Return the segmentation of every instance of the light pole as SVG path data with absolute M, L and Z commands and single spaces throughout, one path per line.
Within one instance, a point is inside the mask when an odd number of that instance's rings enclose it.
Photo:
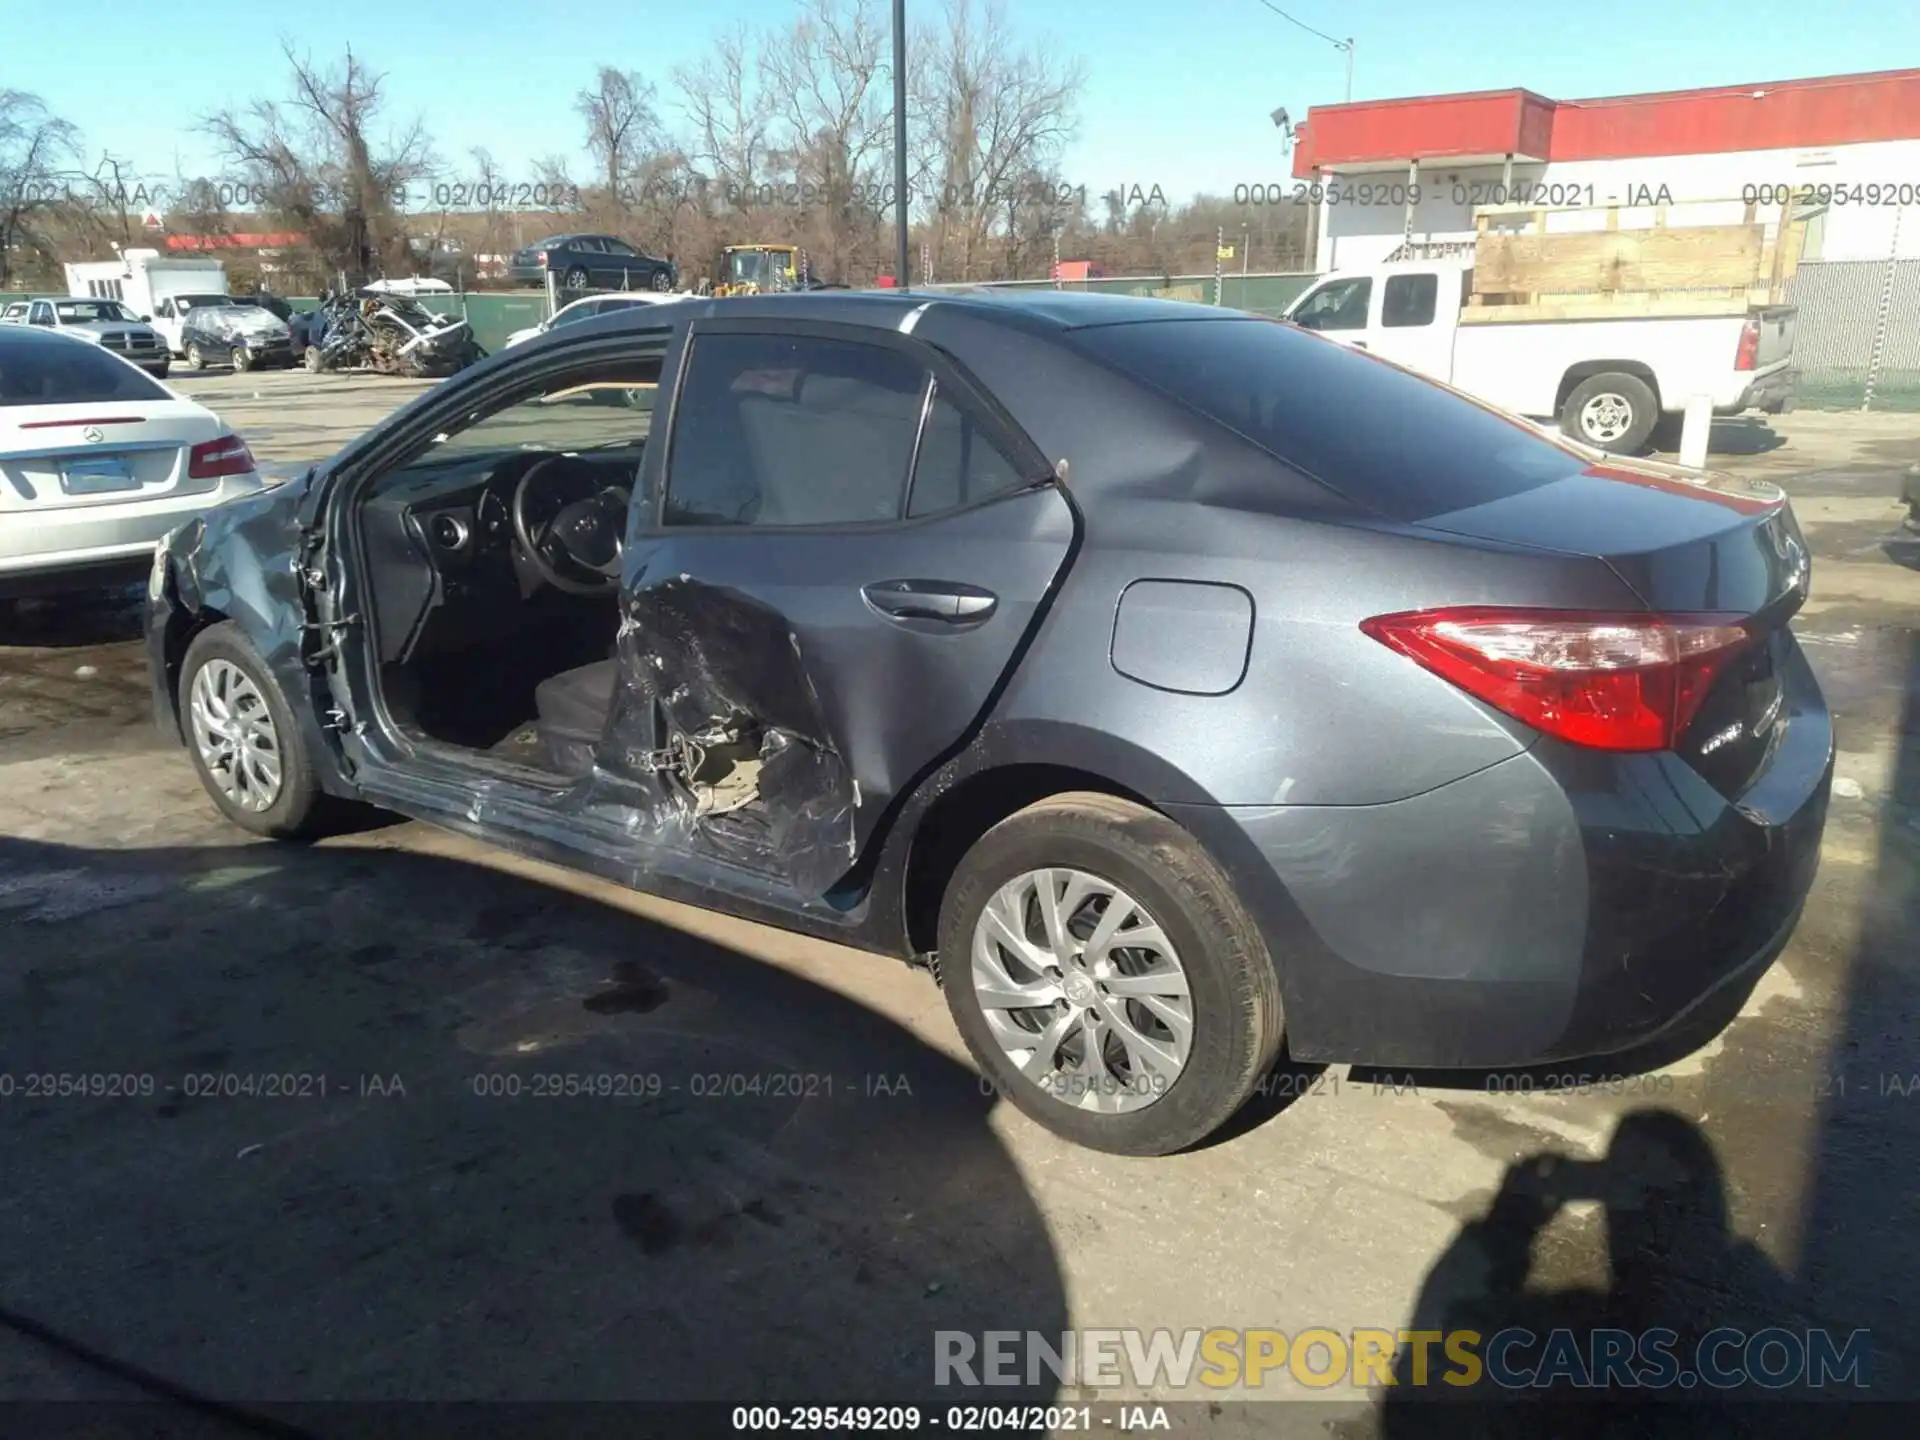
M 906 142 L 906 61 L 905 0 L 893 0 L 892 13 L 893 34 L 894 180 L 896 195 L 896 286 L 903 290 L 908 288 L 910 251 Z
M 1257 0 L 1260 4 L 1296 27 L 1325 41 L 1339 50 L 1343 50 L 1347 57 L 1345 102 L 1352 103 L 1352 83 L 1355 42 L 1351 36 L 1343 40 L 1321 31 L 1299 20 L 1269 0 Z

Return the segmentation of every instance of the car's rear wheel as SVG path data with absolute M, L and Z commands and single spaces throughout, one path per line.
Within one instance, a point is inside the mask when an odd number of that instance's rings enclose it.
M 578 267 L 566 271 L 563 283 L 568 290 L 580 290 L 586 287 L 588 278 L 586 269 Z
M 1242 1107 L 1279 1052 L 1284 1021 L 1276 974 L 1263 941 L 1220 867 L 1182 827 L 1156 812 L 1104 794 L 1083 792 L 1053 796 L 1004 820 L 976 842 L 957 868 L 943 899 L 939 932 L 940 980 L 956 1023 L 987 1079 L 1022 1111 L 1048 1128 L 1089 1148 L 1124 1154 L 1161 1156 L 1206 1139 Z
M 652 290 L 656 292 L 665 292 L 671 289 L 672 279 L 665 270 L 655 271 L 650 282 Z
M 205 355 L 198 343 L 187 346 L 185 357 L 190 367 L 197 371 L 203 371 L 208 368 Z
M 193 763 L 212 800 L 230 821 L 255 833 L 276 838 L 301 838 L 319 832 L 331 807 L 318 786 L 303 735 L 273 674 L 235 623 L 223 621 L 201 632 L 189 646 L 180 670 L 179 709 Z
M 1616 454 L 1637 454 L 1651 435 L 1661 412 L 1653 389 L 1636 376 L 1617 372 L 1594 375 L 1574 386 L 1561 411 L 1561 431 L 1582 442 Z

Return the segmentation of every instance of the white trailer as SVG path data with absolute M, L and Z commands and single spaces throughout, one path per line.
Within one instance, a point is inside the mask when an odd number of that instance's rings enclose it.
M 115 261 L 70 263 L 64 267 L 70 294 L 121 300 L 158 330 L 173 355 L 182 355 L 181 329 L 185 316 L 194 304 L 226 298 L 230 293 L 224 262 L 216 258 L 164 256 L 155 249 L 128 249 Z

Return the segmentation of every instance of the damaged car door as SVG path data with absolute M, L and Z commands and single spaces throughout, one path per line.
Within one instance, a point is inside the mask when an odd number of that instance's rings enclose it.
M 896 800 L 972 735 L 1015 664 L 1072 550 L 1078 517 L 1043 456 L 978 386 L 929 348 L 890 331 L 736 318 L 696 321 L 683 359 L 664 463 L 651 471 L 659 493 L 637 496 L 623 573 L 619 703 L 651 710 L 650 729 L 673 758 L 689 820 L 680 831 L 696 852 L 781 879 L 809 899 L 832 894 Z

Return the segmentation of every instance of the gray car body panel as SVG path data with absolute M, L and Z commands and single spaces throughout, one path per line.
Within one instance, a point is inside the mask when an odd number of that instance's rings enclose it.
M 1364 636 L 1358 622 L 1385 612 L 1477 603 L 1622 611 L 1688 598 L 1780 604 L 1795 575 L 1791 518 L 1754 527 L 1702 493 L 1624 496 L 1625 486 L 1571 480 L 1559 509 L 1534 496 L 1411 520 L 1373 509 L 1063 341 L 1077 326 L 1248 323 L 1230 312 L 1122 297 L 882 292 L 742 297 L 597 318 L 524 343 L 414 401 L 304 480 L 233 517 L 217 516 L 176 536 L 151 635 L 163 725 L 174 711 L 167 657 L 208 613 L 236 619 L 293 694 L 310 695 L 323 786 L 663 895 L 896 955 L 927 948 L 911 926 L 907 864 L 958 795 L 1008 774 L 1043 766 L 1137 798 L 1180 820 L 1225 868 L 1276 959 L 1296 1057 L 1478 1065 L 1619 1048 L 1658 1028 L 1702 991 L 1763 962 L 1810 882 L 1831 772 L 1832 730 L 1803 658 L 1789 648 L 1782 714 L 1752 794 L 1722 794 L 1680 755 L 1612 756 L 1555 743 Z M 920 521 L 802 531 L 658 529 L 637 506 L 628 527 L 614 708 L 591 775 L 562 785 L 417 746 L 387 723 L 352 621 L 365 596 L 347 512 L 353 487 L 426 432 L 512 381 L 618 348 L 639 331 L 671 327 L 661 394 L 672 395 L 690 330 L 830 326 L 912 351 L 981 390 L 1036 471 L 1034 487 Z M 773 733 L 786 784 L 772 835 L 732 834 L 660 777 L 655 715 L 681 733 L 741 711 Z M 973 580 L 1006 603 L 970 635 L 885 618 L 861 602 L 863 585 Z M 675 415 L 668 405 L 644 454 L 638 492 L 658 497 Z M 319 597 L 295 584 L 304 547 L 323 539 L 333 572 Z M 1571 513 L 1611 507 L 1601 554 Z M 1144 583 L 1156 605 L 1129 617 L 1122 597 Z M 1180 655 L 1185 623 L 1223 627 Z

